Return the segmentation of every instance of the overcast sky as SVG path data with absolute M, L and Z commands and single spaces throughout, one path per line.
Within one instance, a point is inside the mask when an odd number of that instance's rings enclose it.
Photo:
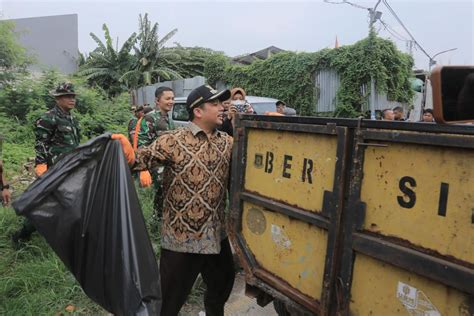
M 200 46 L 222 51 L 231 56 L 253 52 L 272 45 L 286 50 L 314 52 L 327 47 L 334 47 L 336 35 L 340 45 L 352 44 L 368 35 L 368 11 L 346 4 L 328 4 L 321 0 L 303 1 L 135 1 L 106 0 L 86 1 L 76 0 L 50 1 L 0 0 L 0 8 L 3 19 L 8 19 L 77 13 L 79 21 L 79 47 L 81 52 L 89 52 L 95 48 L 95 42 L 88 36 L 91 31 L 103 39 L 102 24 L 107 24 L 113 37 L 122 42 L 133 32 L 138 30 L 138 14 L 148 13 L 151 21 L 160 23 L 159 36 L 163 35 L 175 28 L 179 31 L 166 45 L 171 47 L 175 41 L 184 46 Z M 474 64 L 474 45 L 473 41 L 474 25 L 474 6 L 472 0 L 437 1 L 433 0 L 388 0 L 388 2 L 421 46 L 432 56 L 441 51 L 453 48 L 458 50 L 439 55 L 436 59 L 443 64 Z M 380 36 L 394 40 L 402 51 L 406 51 L 406 40 L 409 36 L 391 14 L 382 2 L 377 9 L 382 12 L 382 20 L 392 28 L 392 33 L 398 33 L 395 38 L 378 22 L 376 26 Z M 420 68 L 427 68 L 428 58 L 418 49 L 414 49 L 415 65 Z M 377 1 L 364 1 L 352 0 L 352 2 L 366 7 L 374 6 Z M 337 3 L 342 0 L 330 0 Z

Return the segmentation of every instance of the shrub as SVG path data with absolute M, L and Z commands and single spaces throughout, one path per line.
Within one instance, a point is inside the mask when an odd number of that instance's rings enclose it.
M 275 98 L 287 101 L 292 106 L 302 115 L 314 115 L 318 92 L 315 87 L 314 76 L 317 71 L 330 68 L 335 70 L 340 75 L 341 81 L 337 96 L 338 103 L 334 115 L 342 117 L 356 117 L 362 114 L 362 107 L 367 101 L 367 97 L 360 93 L 360 86 L 370 83 L 371 77 L 375 77 L 377 90 L 386 93 L 389 98 L 397 102 L 408 103 L 412 99 L 413 95 L 409 80 L 412 75 L 413 60 L 410 56 L 399 51 L 393 42 L 377 37 L 373 31 L 370 36 L 354 44 L 341 47 L 337 49 L 326 49 L 313 53 L 301 53 L 287 52 L 276 54 L 265 60 L 253 62 L 249 65 L 231 64 L 229 59 L 224 56 L 218 55 L 213 56 L 205 63 L 205 74 L 210 84 L 214 86 L 217 81 L 221 80 L 233 87 L 243 87 L 248 94 Z

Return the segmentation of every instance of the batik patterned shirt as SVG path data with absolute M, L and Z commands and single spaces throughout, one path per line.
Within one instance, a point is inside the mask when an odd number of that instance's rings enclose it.
M 220 254 L 220 242 L 226 237 L 224 209 L 233 140 L 228 134 L 216 130 L 209 137 L 204 131 L 191 122 L 186 128 L 166 132 L 150 145 L 139 149 L 136 156 L 137 162 L 135 170 L 153 169 L 160 165 L 164 166 L 163 184 L 164 194 L 164 201 L 162 231 L 162 247 L 173 251 L 190 253 L 209 254 Z

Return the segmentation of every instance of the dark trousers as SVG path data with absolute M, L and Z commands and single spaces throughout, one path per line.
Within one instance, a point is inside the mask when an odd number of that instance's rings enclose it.
M 160 260 L 160 272 L 163 304 L 161 312 L 161 316 L 176 316 L 185 302 L 199 273 L 201 273 L 203 279 L 206 285 L 206 290 L 204 300 L 206 316 L 223 316 L 225 303 L 229 297 L 233 287 L 235 276 L 233 258 L 230 246 L 228 239 L 224 239 L 221 243 L 221 252 L 218 254 L 203 254 L 183 253 L 162 249 Z

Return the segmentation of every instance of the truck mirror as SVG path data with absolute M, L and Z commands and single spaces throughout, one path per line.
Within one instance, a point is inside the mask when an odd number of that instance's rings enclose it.
M 435 119 L 437 123 L 474 123 L 474 66 L 437 66 L 432 72 L 430 77 L 433 89 L 433 110 Z

